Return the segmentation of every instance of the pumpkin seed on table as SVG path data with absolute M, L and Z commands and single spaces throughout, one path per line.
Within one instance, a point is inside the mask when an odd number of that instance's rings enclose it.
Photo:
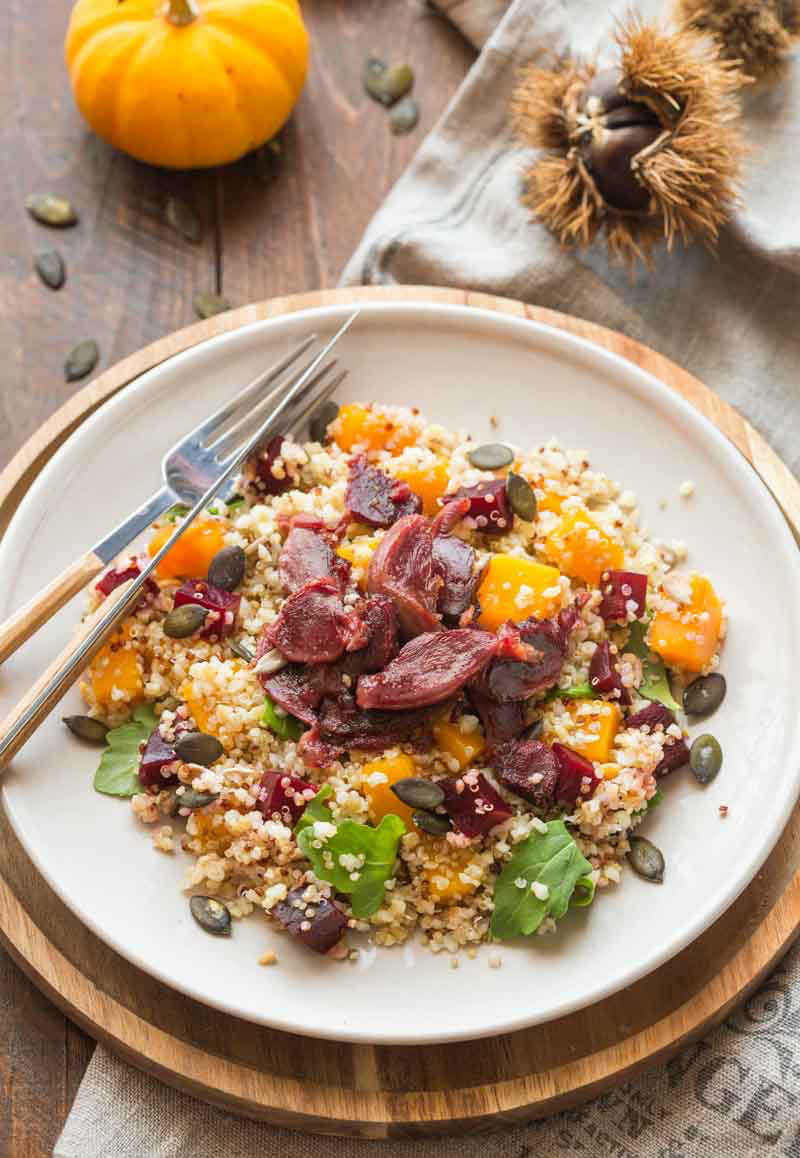
M 202 319 L 206 319 L 231 309 L 231 305 L 229 301 L 220 295 L 208 292 L 198 292 L 193 295 L 192 302 L 195 313 Z
M 63 722 L 76 737 L 89 743 L 100 745 L 105 745 L 107 741 L 108 726 L 98 719 L 88 716 L 77 715 L 62 718 Z
M 229 936 L 231 932 L 231 916 L 226 906 L 216 898 L 204 896 L 193 896 L 190 900 L 190 910 L 194 918 L 201 927 L 208 932 L 220 936 Z
M 164 619 L 162 626 L 164 632 L 169 638 L 178 639 L 185 638 L 193 634 L 202 627 L 208 614 L 208 610 L 197 604 L 185 604 L 170 611 Z
M 29 214 L 37 221 L 42 224 L 57 228 L 63 228 L 75 225 L 78 221 L 78 216 L 72 204 L 68 199 L 59 197 L 48 193 L 42 194 L 32 194 L 25 198 L 25 207 Z
M 477 469 L 490 471 L 497 470 L 509 465 L 513 462 L 513 452 L 507 445 L 496 443 L 481 445 L 468 452 L 467 457 L 471 465 Z
M 537 512 L 537 505 L 534 492 L 527 480 L 522 476 L 510 471 L 506 481 L 506 491 L 509 503 L 514 513 L 521 519 L 528 522 L 534 522 Z
M 66 268 L 62 257 L 56 249 L 39 250 L 34 257 L 34 267 L 42 282 L 49 288 L 56 290 L 63 286 L 66 276 Z
M 391 787 L 392 792 L 405 804 L 412 808 L 427 810 L 433 810 L 444 802 L 445 793 L 437 783 L 423 778 L 408 777 L 396 781 Z
M 99 358 L 99 350 L 97 344 L 94 340 L 85 340 L 74 347 L 68 354 L 64 364 L 64 375 L 67 382 L 76 381 L 88 375 L 95 367 Z
M 631 847 L 626 856 L 635 872 L 644 879 L 658 883 L 662 883 L 665 864 L 663 854 L 652 842 L 642 836 L 632 835 L 628 839 Z
M 327 439 L 327 432 L 329 425 L 337 418 L 339 411 L 339 406 L 334 402 L 329 400 L 322 404 L 315 413 L 309 422 L 309 434 L 311 441 L 323 444 Z
M 364 88 L 371 97 L 386 107 L 393 105 L 410 91 L 414 82 L 413 70 L 406 64 L 388 66 L 385 62 L 376 57 L 369 57 L 363 73 Z
M 690 749 L 690 767 L 697 780 L 702 784 L 708 784 L 715 778 L 721 768 L 723 757 L 721 747 L 715 737 L 709 734 L 703 734 L 694 740 Z
M 706 676 L 701 676 L 686 687 L 683 694 L 682 705 L 687 714 L 695 716 L 708 716 L 720 706 L 726 696 L 726 681 L 724 676 L 719 673 L 713 673 Z
M 196 811 L 213 803 L 219 798 L 219 794 L 213 793 L 200 793 L 187 786 L 180 792 L 173 790 L 173 799 L 168 813 L 172 816 L 179 816 L 181 808 L 191 811 Z
M 389 121 L 391 132 L 396 135 L 403 135 L 412 131 L 417 125 L 419 118 L 419 106 L 413 97 L 407 95 L 392 107 L 389 116 Z
M 178 758 L 186 763 L 196 764 L 205 767 L 209 767 L 222 755 L 224 750 L 222 745 L 216 737 L 202 732 L 189 732 L 181 736 L 175 743 L 175 751 Z
M 242 640 L 238 639 L 230 640 L 230 646 L 235 655 L 244 660 L 245 662 L 250 663 L 255 659 L 255 654 L 249 646 Z
M 201 218 L 193 206 L 181 198 L 171 197 L 167 200 L 165 207 L 165 217 L 167 222 L 186 240 L 196 244 L 202 240 L 203 234 L 203 226 Z
M 222 549 L 213 557 L 208 569 L 208 582 L 213 586 L 231 592 L 235 590 L 241 583 L 245 575 L 246 558 L 244 550 L 239 546 L 230 546 Z
M 412 817 L 414 824 L 427 834 L 435 836 L 440 836 L 444 835 L 452 829 L 452 822 L 448 816 L 424 810 L 417 810 L 413 812 Z

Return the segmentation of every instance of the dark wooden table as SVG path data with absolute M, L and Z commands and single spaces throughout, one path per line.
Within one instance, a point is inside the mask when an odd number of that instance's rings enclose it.
M 194 319 L 191 298 L 199 289 L 221 292 L 233 305 L 333 285 L 368 220 L 442 110 L 474 58 L 470 47 L 422 0 L 303 0 L 313 44 L 308 84 L 285 135 L 282 168 L 276 179 L 264 183 L 251 157 L 225 169 L 177 174 L 151 169 L 115 152 L 93 137 L 74 110 L 63 63 L 62 47 L 70 0 L 33 4 L 9 0 L 0 7 L 0 106 L 3 110 L 0 191 L 0 344 L 4 362 L 0 378 L 0 465 L 5 465 L 24 440 L 78 387 L 64 383 L 62 364 L 69 349 L 83 338 L 94 338 L 102 351 L 98 371 L 142 346 Z M 93 1049 L 93 1042 L 64 1018 L 0 951 L 0 1158 L 43 1158 L 51 1153 Z M 364 95 L 359 78 L 368 53 L 413 64 L 421 114 L 419 127 L 408 137 L 391 136 L 384 111 Z M 76 229 L 57 233 L 34 224 L 22 208 L 26 194 L 36 191 L 60 192 L 72 198 L 82 217 Z M 183 241 L 164 223 L 163 206 L 169 195 L 180 195 L 198 208 L 205 225 L 204 239 L 197 246 Z M 54 244 L 62 251 L 68 267 L 67 283 L 59 293 L 46 289 L 32 270 L 32 253 Z

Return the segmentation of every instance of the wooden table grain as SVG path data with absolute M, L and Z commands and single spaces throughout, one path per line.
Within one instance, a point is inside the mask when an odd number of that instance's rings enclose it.
M 473 58 L 471 48 L 422 0 L 302 0 L 313 46 L 308 84 L 283 139 L 282 165 L 275 179 L 264 181 L 251 157 L 224 169 L 176 174 L 147 167 L 118 154 L 93 137 L 74 110 L 63 65 L 62 47 L 70 0 L 34 4 L 8 0 L 0 8 L 0 106 L 3 110 L 0 186 L 0 339 L 4 363 L 0 379 L 0 467 L 5 465 L 24 440 L 77 388 L 64 382 L 62 361 L 77 341 L 94 337 L 101 351 L 98 371 L 194 318 L 191 295 L 202 290 L 222 293 L 233 305 L 332 285 L 368 221 L 461 81 Z M 0 952 L 0 1158 L 41 1158 L 50 1155 L 92 1051 L 94 1043 L 66 1020 Z M 421 115 L 417 131 L 402 138 L 390 134 L 384 110 L 363 95 L 359 76 L 369 53 L 414 64 Z M 82 217 L 77 227 L 60 233 L 35 224 L 22 208 L 26 194 L 37 191 L 59 192 L 72 198 Z M 196 246 L 183 240 L 164 223 L 164 203 L 173 194 L 194 204 L 204 222 L 204 238 Z M 64 254 L 68 281 L 58 293 L 45 289 L 32 269 L 34 251 L 55 246 Z

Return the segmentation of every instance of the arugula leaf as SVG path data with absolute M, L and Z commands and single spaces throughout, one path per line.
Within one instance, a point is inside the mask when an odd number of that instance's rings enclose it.
M 350 895 L 353 914 L 358 918 L 369 917 L 378 910 L 383 900 L 385 882 L 391 876 L 397 856 L 399 841 L 406 830 L 404 822 L 395 814 L 387 814 L 377 828 L 347 820 L 337 824 L 335 834 L 324 840 L 316 839 L 313 827 L 309 825 L 297 837 L 298 845 L 310 861 L 317 877 L 332 884 L 337 891 Z M 340 860 L 351 856 L 359 858 L 358 867 L 345 867 Z
M 178 503 L 169 508 L 162 517 L 164 521 L 175 524 L 179 518 L 183 518 L 188 513 L 190 508 L 184 504 Z
M 587 907 L 592 903 L 595 893 L 595 884 L 593 878 L 589 875 L 578 878 L 570 902 L 570 907 Z
M 645 810 L 645 813 L 649 813 L 659 805 L 664 800 L 664 794 L 661 790 L 657 788 L 655 793 L 647 802 Z
M 325 802 L 332 794 L 332 788 L 330 784 L 325 784 L 309 802 L 301 815 L 294 828 L 295 836 L 311 825 L 316 821 L 332 822 L 333 818 L 332 812 Z
M 142 790 L 138 775 L 140 745 L 147 740 L 159 723 L 151 704 L 142 704 L 134 710 L 131 720 L 107 733 L 107 746 L 102 755 L 94 779 L 94 789 L 101 793 L 121 797 L 130 797 Z
M 672 695 L 665 666 L 659 658 L 650 649 L 645 641 L 647 626 L 643 621 L 636 621 L 631 625 L 627 648 L 641 660 L 643 669 L 643 679 L 638 689 L 638 694 L 647 699 L 660 702 L 673 711 L 680 711 L 680 706 Z
M 299 739 L 305 729 L 302 723 L 295 717 L 290 714 L 278 714 L 274 703 L 269 696 L 265 696 L 265 707 L 260 722 L 282 740 L 290 739 L 295 740 Z
M 592 898 L 585 900 L 587 885 L 581 880 L 591 874 L 591 864 L 581 853 L 562 820 L 548 822 L 546 833 L 534 830 L 525 840 L 516 846 L 511 858 L 498 877 L 495 886 L 491 934 L 497 939 L 506 939 L 522 934 L 531 935 L 547 916 L 558 919 L 565 915 L 576 887 L 580 884 L 578 904 L 588 904 Z M 537 897 L 531 887 L 536 882 L 549 890 L 544 900 Z M 516 881 L 524 881 L 524 887 L 519 887 Z
M 244 496 L 240 495 L 236 495 L 231 498 L 226 504 L 229 516 L 233 512 L 237 511 L 244 506 L 246 500 Z
M 571 700 L 588 699 L 594 698 L 596 693 L 588 682 L 582 682 L 565 689 L 558 687 L 551 689 L 544 698 L 547 701 L 558 699 L 567 699 Z

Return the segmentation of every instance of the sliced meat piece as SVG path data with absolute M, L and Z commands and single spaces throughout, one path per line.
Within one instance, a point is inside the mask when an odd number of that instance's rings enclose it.
M 469 544 L 452 535 L 439 534 L 434 538 L 432 546 L 433 566 L 442 583 L 437 602 L 437 611 L 449 620 L 457 620 L 472 602 L 479 577 L 475 567 L 476 552 Z
M 472 771 L 462 775 L 437 781 L 438 786 L 446 793 L 443 805 L 455 828 L 464 835 L 471 838 L 483 835 L 512 816 L 512 809 L 482 774 Z
M 406 711 L 361 710 L 352 699 L 340 696 L 335 699 L 327 697 L 322 703 L 319 714 L 319 737 L 323 742 L 343 750 L 352 748 L 368 751 L 381 751 L 412 738 L 413 734 L 429 725 L 435 713 L 428 709 L 418 709 Z
M 435 517 L 433 523 L 433 531 L 436 536 L 449 536 L 454 528 L 470 511 L 471 503 L 468 498 L 453 499 L 445 504 Z
M 347 584 L 350 568 L 346 560 L 338 556 L 329 537 L 321 531 L 294 524 L 291 528 L 281 552 L 279 563 L 279 573 L 282 586 L 286 592 L 293 593 L 312 580 L 323 578 L 331 579 L 343 593 Z
M 355 609 L 366 629 L 366 642 L 360 650 L 350 651 L 341 662 L 343 672 L 353 678 L 363 674 L 380 671 L 394 658 L 398 649 L 398 626 L 394 605 L 388 597 L 380 595 L 370 596 Z
M 480 673 L 496 654 L 497 640 L 492 634 L 476 629 L 467 628 L 428 633 L 417 637 L 403 647 L 397 657 L 380 673 L 359 678 L 356 701 L 360 707 L 399 710 L 438 704 L 450 698 Z
M 321 687 L 317 669 L 297 664 L 291 664 L 270 676 L 259 676 L 262 686 L 271 700 L 285 711 L 309 725 L 313 725 L 316 720 L 316 711 L 322 699 L 323 692 Z
M 558 760 L 550 747 L 539 741 L 532 739 L 523 741 L 512 741 L 498 745 L 492 754 L 492 768 L 497 779 L 505 786 L 539 809 L 546 811 L 552 807 L 557 797 L 560 768 Z
M 273 906 L 270 913 L 290 934 L 311 950 L 325 955 L 342 939 L 347 927 L 347 918 L 342 910 L 332 901 L 325 899 L 309 902 L 305 901 L 306 885 L 290 890 L 284 900 Z
M 575 609 L 569 608 L 551 620 L 528 619 L 518 625 L 519 641 L 515 640 L 512 629 L 500 633 L 499 655 L 477 683 L 478 691 L 499 702 L 528 699 L 557 684 L 566 654 L 568 634 L 580 616 Z M 527 655 L 528 659 L 502 658 L 513 648 L 518 649 L 517 654 Z
M 362 646 L 366 638 L 359 617 L 345 611 L 337 584 L 328 579 L 314 579 L 286 598 L 276 621 L 262 634 L 269 644 L 277 648 L 291 661 L 301 663 L 323 663 L 336 661 L 349 646 Z
M 367 587 L 370 594 L 381 594 L 390 598 L 395 606 L 401 633 L 406 638 L 438 630 L 441 626 L 436 610 L 438 594 L 443 582 L 434 569 L 433 554 L 434 537 L 430 521 L 419 515 L 412 515 L 401 519 L 392 526 L 374 552 L 368 570 Z
M 306 765 L 313 768 L 320 769 L 328 768 L 343 755 L 345 749 L 341 746 L 325 740 L 320 735 L 319 724 L 316 720 L 314 725 L 302 734 L 299 740 L 297 750 Z
M 360 455 L 351 460 L 345 503 L 353 520 L 377 528 L 388 528 L 402 517 L 419 513 L 422 508 L 422 501 L 411 489 L 407 483 L 392 478 L 376 467 L 370 465 L 365 455 Z
M 502 703 L 493 700 L 474 689 L 470 689 L 470 698 L 481 720 L 485 734 L 488 753 L 492 753 L 496 746 L 506 741 L 515 739 L 521 735 L 528 725 L 524 701 L 509 701 Z

